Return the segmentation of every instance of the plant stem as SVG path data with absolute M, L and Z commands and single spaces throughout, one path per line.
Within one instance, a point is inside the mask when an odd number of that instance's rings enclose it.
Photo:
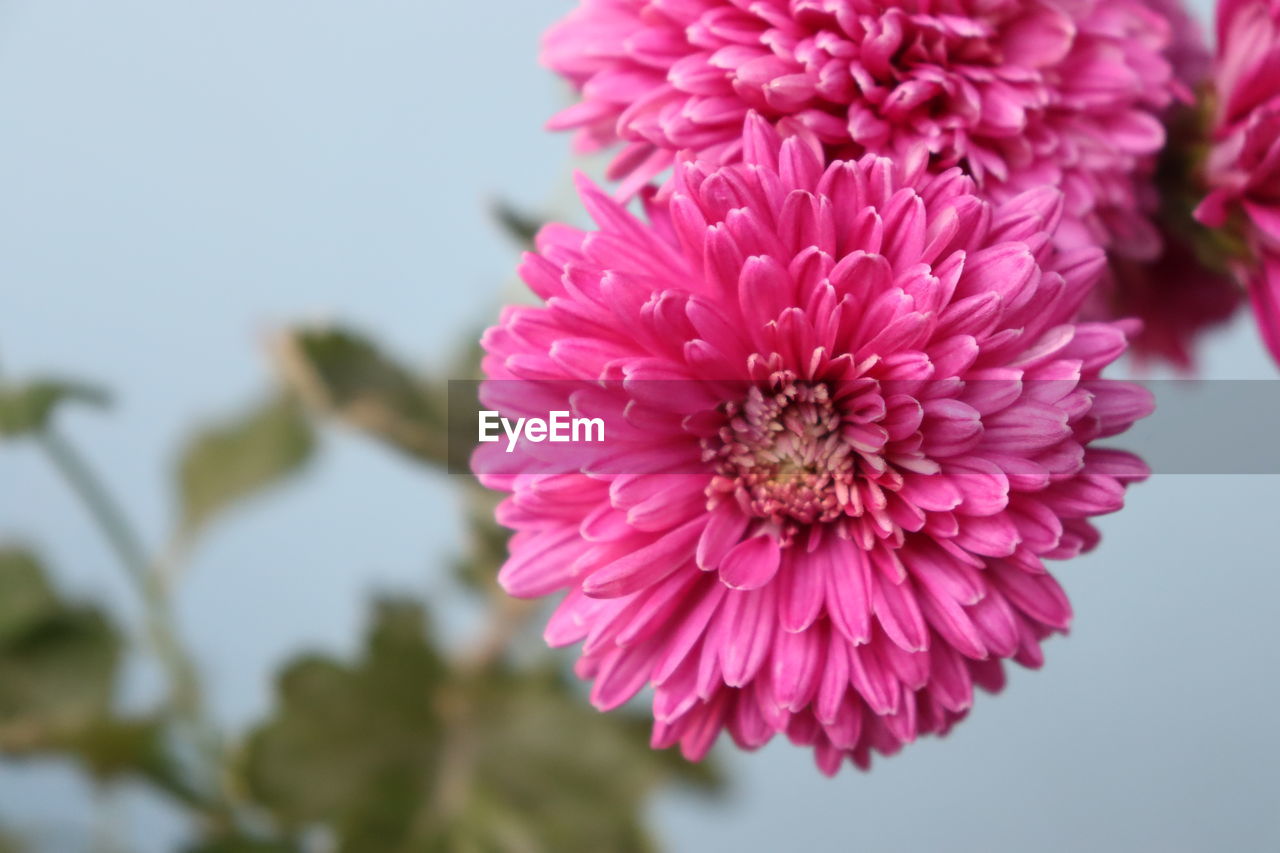
M 56 467 L 83 503 L 144 598 L 150 600 L 155 593 L 152 589 L 155 585 L 150 569 L 149 561 L 139 539 L 113 499 L 85 461 L 69 442 L 51 429 L 46 429 L 38 435 L 37 440 Z
M 84 505 L 132 580 L 145 607 L 149 641 L 172 680 L 172 705 L 189 713 L 198 706 L 195 670 L 182 647 L 171 618 L 166 584 L 147 556 L 139 537 L 126 518 L 120 506 L 78 451 L 64 438 L 48 428 L 38 436 L 42 447 Z
M 485 589 L 488 608 L 485 621 L 474 642 L 455 656 L 454 665 L 460 678 L 454 689 L 456 695 L 441 709 L 449 730 L 438 765 L 434 795 L 421 804 L 414 819 L 415 834 L 424 836 L 432 825 L 447 825 L 464 809 L 475 771 L 476 734 L 473 724 L 475 698 L 470 691 L 490 668 L 499 665 L 514 640 L 539 608 L 538 602 L 510 597 L 492 578 Z M 477 528 L 495 523 L 489 517 L 472 519 L 473 549 L 492 538 Z
M 169 705 L 178 721 L 188 729 L 204 767 L 198 769 L 205 776 L 197 783 L 217 799 L 222 798 L 220 745 L 216 736 L 203 717 L 197 671 L 181 642 L 170 608 L 166 572 L 148 558 L 139 537 L 115 499 L 89 465 L 71 443 L 49 427 L 36 436 L 39 444 L 85 507 L 131 579 L 142 601 L 146 617 L 146 640 L 170 680 Z

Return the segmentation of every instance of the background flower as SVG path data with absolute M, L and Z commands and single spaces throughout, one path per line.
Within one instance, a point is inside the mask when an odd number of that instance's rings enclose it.
M 1240 261 L 1240 277 L 1247 282 L 1262 337 L 1275 358 L 1280 361 L 1280 220 L 1280 3 L 1275 0 L 1226 0 L 1218 9 L 1218 53 L 1215 78 L 1218 106 L 1214 134 L 1214 144 L 1206 169 L 1211 190 L 1196 213 L 1205 224 L 1244 235 L 1251 257 Z
M 906 5 L 875 0 L 662 0 L 583 0 L 583 4 L 545 38 L 543 61 L 575 84 L 583 99 L 551 120 L 552 128 L 579 129 L 579 146 L 587 151 L 621 141 L 624 145 L 610 171 L 627 196 L 671 165 L 675 150 L 690 149 L 714 164 L 740 158 L 742 122 L 750 109 L 773 118 L 790 117 L 821 138 L 832 156 L 850 157 L 869 152 L 912 158 L 927 156 L 937 171 L 959 164 L 999 201 L 1045 184 L 1062 188 L 1067 202 L 1059 237 L 1066 245 L 1102 245 L 1128 257 L 1153 258 L 1160 249 L 1143 188 L 1165 137 L 1158 118 L 1178 90 L 1170 69 L 1171 26 L 1162 14 L 1140 0 L 1057 2 L 951 0 Z
M 1098 540 L 1087 518 L 1120 508 L 1126 483 L 1146 475 L 1138 458 L 1087 446 L 1097 437 L 1117 434 L 1150 410 L 1146 392 L 1098 376 L 1127 347 L 1123 325 L 1071 321 L 1105 263 L 1099 249 L 1060 251 L 1051 239 L 1062 210 L 1062 195 L 1046 187 L 995 206 L 976 197 L 973 181 L 954 169 L 939 175 L 872 155 L 823 167 L 821 145 L 806 133 L 784 141 L 759 117 L 748 120 L 745 165 L 680 164 L 669 202 L 650 202 L 648 226 L 589 185 L 581 194 L 600 230 L 546 228 L 521 273 L 544 307 L 511 307 L 485 336 L 486 406 L 524 415 L 559 407 L 606 418 L 612 438 L 602 457 L 583 450 L 586 473 L 549 470 L 535 453 L 512 466 L 493 445 L 482 446 L 473 463 L 486 484 L 510 492 L 498 520 L 517 531 L 499 581 L 514 595 L 532 597 L 568 590 L 545 635 L 555 645 L 585 642 L 578 674 L 594 680 L 592 700 L 603 709 L 618 707 L 646 684 L 654 685 L 655 743 L 700 759 L 723 728 L 744 748 L 757 748 L 778 732 L 814 747 L 820 768 L 833 773 L 847 755 L 865 767 L 873 750 L 889 754 L 921 734 L 945 732 L 971 706 L 973 685 L 998 688 L 1004 657 L 1036 667 L 1041 639 L 1068 626 L 1071 607 L 1041 560 L 1071 558 Z M 547 379 L 579 390 L 547 394 Z
M 1085 316 L 1092 318 L 1132 317 L 1141 320 L 1141 327 L 1131 335 L 1131 355 L 1142 366 L 1163 361 L 1188 374 L 1197 367 L 1197 346 L 1206 333 L 1224 327 L 1236 314 L 1243 301 L 1243 292 L 1231 274 L 1209 268 L 1196 254 L 1185 236 L 1166 235 L 1162 236 L 1164 249 L 1155 261 L 1141 262 L 1119 259 L 1114 261 L 1086 309 Z
M 1197 369 L 1197 351 L 1205 333 L 1224 327 L 1243 303 L 1243 291 L 1219 259 L 1213 236 L 1192 215 L 1203 192 L 1200 141 L 1204 132 L 1201 112 L 1193 103 L 1194 94 L 1204 90 L 1211 74 L 1212 59 L 1203 31 L 1178 0 L 1148 0 L 1149 6 L 1169 21 L 1172 38 L 1167 54 L 1173 66 L 1179 97 L 1163 114 L 1168 143 L 1162 151 L 1147 194 L 1146 209 L 1153 212 L 1160 231 L 1161 250 L 1155 258 L 1137 259 L 1113 254 L 1109 268 L 1083 312 L 1087 319 L 1139 318 L 1143 326 L 1130 337 L 1131 353 L 1140 366 L 1163 361 L 1188 374 Z

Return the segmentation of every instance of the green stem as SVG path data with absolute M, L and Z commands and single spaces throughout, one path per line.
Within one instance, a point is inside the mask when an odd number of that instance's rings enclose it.
M 156 593 L 148 559 L 139 539 L 113 499 L 85 461 L 71 444 L 49 428 L 38 435 L 39 442 L 53 463 L 80 499 L 104 535 L 107 541 L 145 599 L 150 601 Z
M 170 680 L 169 704 L 179 722 L 187 727 L 205 766 L 199 770 L 206 777 L 198 783 L 215 798 L 222 798 L 220 773 L 221 759 L 219 742 L 203 715 L 197 671 L 181 642 L 169 606 L 166 572 L 149 560 L 138 536 L 115 499 L 89 465 L 71 443 L 50 428 L 37 435 L 38 442 L 88 511 L 133 582 L 144 605 L 147 641 Z

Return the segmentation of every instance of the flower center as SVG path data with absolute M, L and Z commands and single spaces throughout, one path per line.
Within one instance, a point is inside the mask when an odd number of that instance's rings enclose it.
M 834 521 L 842 516 L 851 504 L 850 490 L 855 474 L 855 456 L 850 445 L 841 438 L 842 419 L 826 385 L 797 382 L 785 374 L 766 388 L 752 386 L 744 401 L 724 405 L 725 423 L 714 438 L 702 439 L 703 458 L 716 472 L 706 491 L 712 502 L 732 498 L 749 514 L 777 522 L 784 539 L 789 540 L 797 525 Z

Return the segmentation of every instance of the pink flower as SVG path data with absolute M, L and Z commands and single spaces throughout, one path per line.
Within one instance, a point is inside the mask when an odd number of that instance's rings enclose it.
M 1202 262 L 1191 244 L 1204 239 L 1201 230 L 1190 218 L 1185 200 L 1199 190 L 1191 147 L 1199 135 L 1200 119 L 1190 105 L 1194 94 L 1209 78 L 1212 59 L 1201 29 L 1179 0 L 1144 0 L 1170 23 L 1172 39 L 1166 54 L 1172 63 L 1180 97 L 1163 115 L 1170 143 L 1164 152 L 1142 210 L 1155 213 L 1160 223 L 1162 249 L 1157 257 L 1138 260 L 1115 253 L 1099 287 L 1086 306 L 1085 319 L 1138 318 L 1143 328 L 1131 338 L 1131 352 L 1137 362 L 1166 361 L 1186 373 L 1195 370 L 1195 346 L 1204 334 L 1226 323 L 1240 306 L 1243 293 L 1231 276 Z
M 1179 93 L 1180 100 L 1190 103 L 1198 86 L 1209 77 L 1212 67 L 1212 57 L 1202 27 L 1188 11 L 1183 0 L 1143 0 L 1149 8 L 1166 19 L 1170 28 L 1171 38 L 1165 54 L 1172 66 L 1175 79 L 1181 86 Z
M 1216 70 L 1218 105 L 1213 147 L 1206 170 L 1211 190 L 1197 211 L 1197 217 L 1208 226 L 1242 231 L 1253 258 L 1241 264 L 1241 277 L 1247 281 L 1260 328 L 1273 357 L 1280 361 L 1280 0 L 1227 0 L 1219 6 L 1218 25 L 1219 52 Z
M 1131 354 L 1140 365 L 1163 360 L 1186 374 L 1195 370 L 1195 345 L 1203 335 L 1225 325 L 1242 305 L 1243 292 L 1231 276 L 1209 269 L 1198 259 L 1186 240 L 1171 236 L 1163 236 L 1164 250 L 1154 262 L 1139 262 L 1122 259 L 1114 260 L 1100 285 L 1090 299 L 1083 316 L 1089 319 L 1132 317 L 1141 320 L 1141 327 L 1131 336 Z
M 1125 326 L 1072 320 L 1105 263 L 1099 249 L 1059 250 L 1051 238 L 1062 211 L 1062 194 L 1044 187 L 996 204 L 978 198 L 972 180 L 955 168 L 938 175 L 875 155 L 823 165 L 821 144 L 804 133 L 785 139 L 758 116 L 747 119 L 744 164 L 681 163 L 666 201 L 648 200 L 648 225 L 585 182 L 581 194 L 599 230 L 548 226 L 520 272 L 544 306 L 511 306 L 485 336 L 485 406 L 523 416 L 560 409 L 606 421 L 609 441 L 597 451 L 580 448 L 583 471 L 549 467 L 539 452 L 507 457 L 498 445 L 482 444 L 472 465 L 487 485 L 507 492 L 498 520 L 516 531 L 499 580 L 510 594 L 532 598 L 567 590 L 545 633 L 550 645 L 584 644 L 577 672 L 593 682 L 592 701 L 607 711 L 652 685 L 655 747 L 678 745 L 690 759 L 702 758 L 722 729 L 749 750 L 782 733 L 815 749 L 819 767 L 832 774 L 847 756 L 861 766 L 925 734 L 946 732 L 970 708 L 974 686 L 999 689 L 1004 658 L 1038 667 L 1041 639 L 1068 626 L 1071 606 L 1042 560 L 1071 558 L 1098 541 L 1089 517 L 1121 508 L 1126 484 L 1147 474 L 1136 456 L 1090 446 L 1094 439 L 1119 433 L 1152 408 L 1144 390 L 1098 377 L 1126 348 Z
M 983 192 L 998 201 L 1044 185 L 1060 187 L 1067 201 L 1059 238 L 1067 246 L 1100 245 L 1132 258 L 1153 258 L 1159 251 L 1158 236 L 1148 219 L 1142 190 L 1165 136 L 1158 116 L 1179 90 L 1165 54 L 1171 39 L 1170 23 L 1145 0 L 924 0 L 910 3 L 855 0 L 586 0 L 548 34 L 542 61 L 575 84 L 583 99 L 551 120 L 552 129 L 577 129 L 582 150 L 624 143 L 609 176 L 626 179 L 619 192 L 626 197 L 672 165 L 675 151 L 687 149 L 715 165 L 740 160 L 743 121 L 750 109 L 774 119 L 788 116 L 818 136 L 830 157 L 856 157 L 866 152 L 908 158 L 928 157 L 935 172 L 960 164 Z

